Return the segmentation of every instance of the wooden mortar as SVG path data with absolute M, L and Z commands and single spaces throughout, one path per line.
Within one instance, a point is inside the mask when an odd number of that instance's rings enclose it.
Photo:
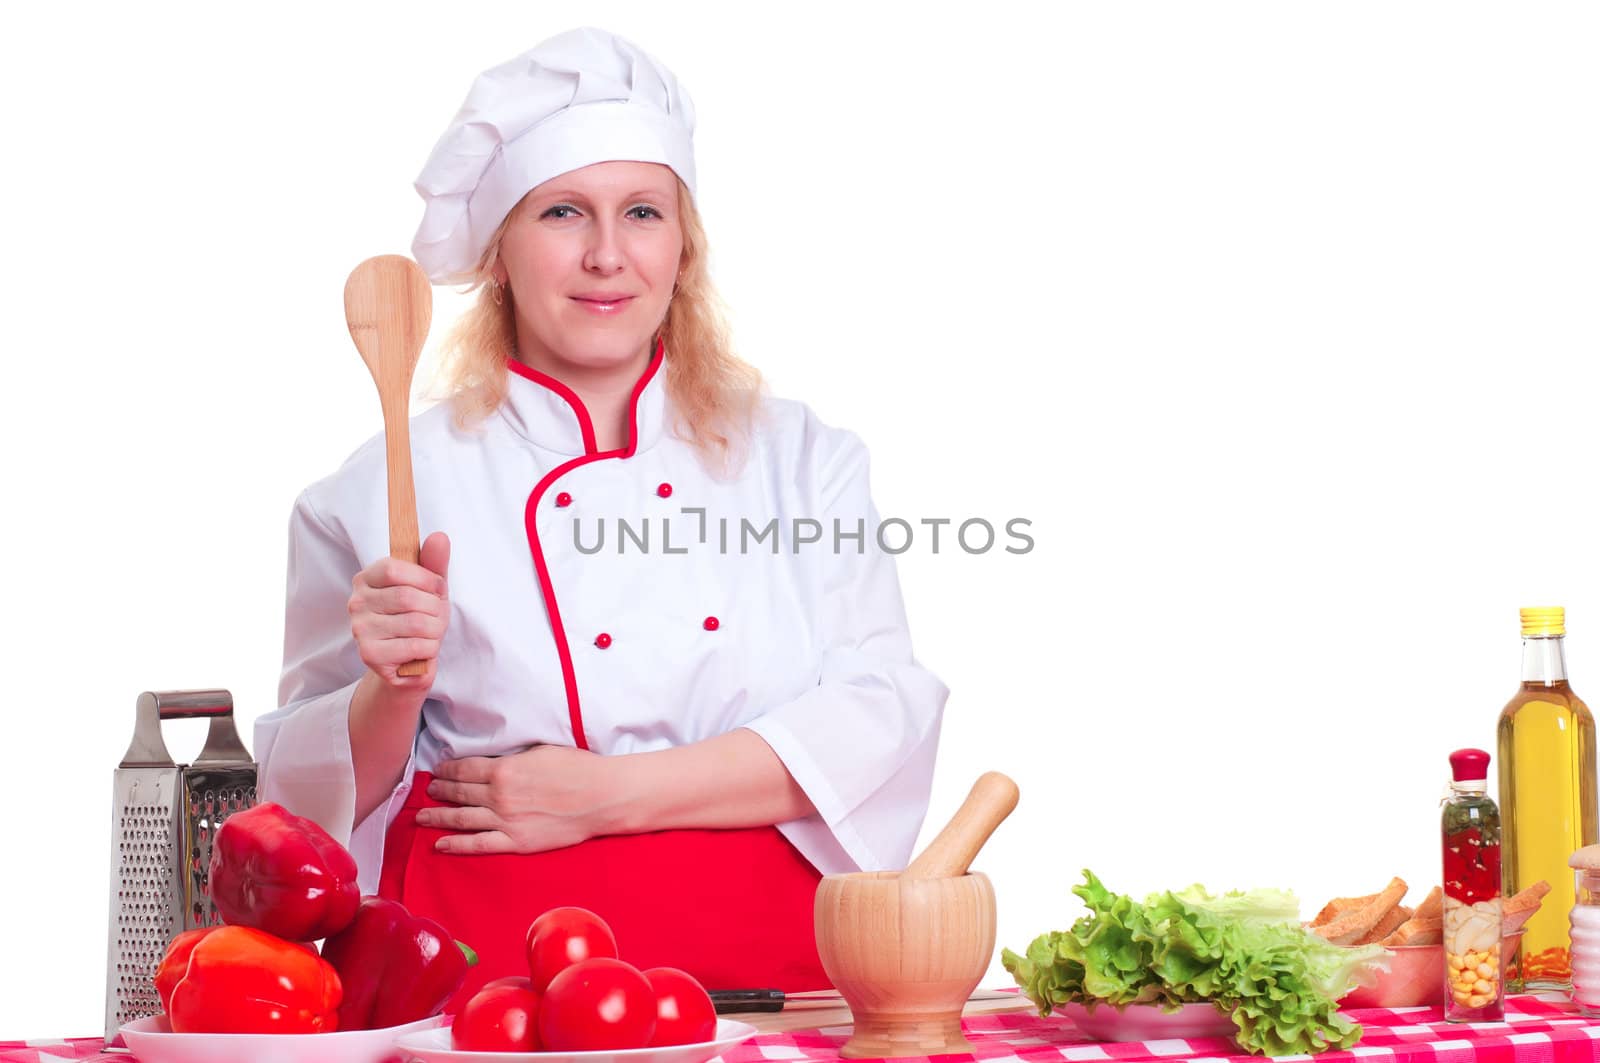
M 963 1007 L 988 968 L 996 940 L 996 904 L 992 885 L 985 875 L 966 872 L 969 864 L 1000 822 L 1014 809 L 1019 797 L 1016 783 L 998 772 L 983 774 L 953 819 L 904 872 L 870 872 L 825 876 L 819 884 L 815 907 L 816 939 L 823 967 L 851 1009 L 855 1029 L 840 1053 L 846 1058 L 876 1058 L 972 1052 L 960 1026 Z

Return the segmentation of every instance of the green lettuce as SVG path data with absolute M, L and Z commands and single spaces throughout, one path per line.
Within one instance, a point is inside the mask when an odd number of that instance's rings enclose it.
M 1003 949 L 1001 961 L 1044 1016 L 1061 1003 L 1125 1005 L 1155 1004 L 1170 1012 L 1185 1003 L 1210 1002 L 1233 1016 L 1237 1043 L 1250 1054 L 1279 1055 L 1349 1048 L 1359 1040 L 1361 1027 L 1338 1013 L 1338 999 L 1386 963 L 1388 954 L 1380 945 L 1341 948 L 1301 928 L 1295 895 L 1281 890 L 1256 890 L 1213 896 L 1197 884 L 1181 891 L 1152 894 L 1141 903 L 1108 890 L 1092 872 L 1084 870 L 1085 884 L 1072 888 L 1090 910 L 1067 931 L 1053 931 L 1034 939 L 1023 956 Z

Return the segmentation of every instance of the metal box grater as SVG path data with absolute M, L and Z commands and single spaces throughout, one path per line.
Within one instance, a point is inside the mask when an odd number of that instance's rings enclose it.
M 138 697 L 133 741 L 114 775 L 105 1039 L 109 1044 L 123 1024 L 161 1012 L 152 978 L 172 938 L 182 931 L 219 923 L 209 896 L 208 877 L 212 843 L 216 829 L 228 815 L 256 804 L 257 768 L 234 726 L 232 695 L 226 690 L 145 692 Z M 199 717 L 211 719 L 205 743 L 194 764 L 180 766 L 174 762 L 162 737 L 162 720 Z

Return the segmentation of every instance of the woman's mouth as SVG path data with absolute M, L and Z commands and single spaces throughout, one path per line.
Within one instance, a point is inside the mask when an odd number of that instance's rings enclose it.
M 603 297 L 577 296 L 571 298 L 582 307 L 592 313 L 603 315 L 615 314 L 626 308 L 632 302 L 633 296 L 609 296 Z

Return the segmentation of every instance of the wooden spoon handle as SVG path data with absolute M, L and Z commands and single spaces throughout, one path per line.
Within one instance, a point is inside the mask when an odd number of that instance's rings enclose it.
M 408 410 L 391 411 L 385 402 L 384 416 L 387 469 L 389 531 L 392 557 L 415 564 L 420 562 L 420 541 L 409 435 Z M 397 670 L 398 676 L 417 676 L 426 674 L 428 662 L 419 660 L 402 663 Z
M 420 543 L 409 433 L 409 420 L 406 409 L 392 410 L 386 401 L 384 411 L 388 498 L 388 514 L 391 557 L 416 564 L 420 561 Z
M 1015 807 L 1019 799 L 1019 790 L 1014 781 L 1000 772 L 988 772 L 978 779 L 965 801 L 948 824 L 920 855 L 916 857 L 901 877 L 915 879 L 951 878 L 965 875 L 972 861 L 993 832 Z

